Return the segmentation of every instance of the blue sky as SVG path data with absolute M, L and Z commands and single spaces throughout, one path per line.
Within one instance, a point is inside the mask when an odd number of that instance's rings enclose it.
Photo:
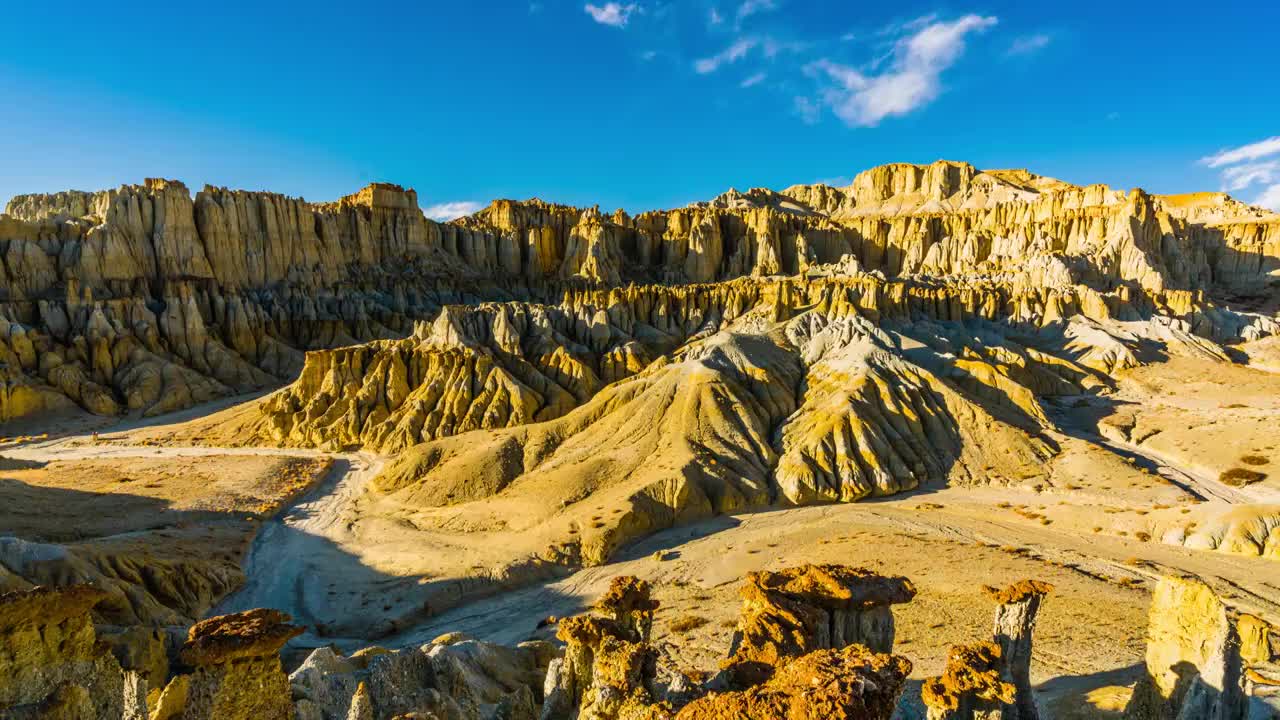
M 13 3 L 0 23 L 0 200 L 21 192 L 105 188 L 155 175 L 181 179 L 195 190 L 207 183 L 329 200 L 376 180 L 416 187 L 424 206 L 536 195 L 555 201 L 639 210 L 706 199 L 726 189 L 847 179 L 861 169 L 891 161 L 967 160 L 981 167 L 1023 167 L 1067 180 L 1171 192 L 1228 188 L 1241 199 L 1280 202 L 1280 58 L 1276 54 L 1280 2 L 1021 2 L 986 0 L 821 3 L 784 0 L 574 2 L 244 3 Z

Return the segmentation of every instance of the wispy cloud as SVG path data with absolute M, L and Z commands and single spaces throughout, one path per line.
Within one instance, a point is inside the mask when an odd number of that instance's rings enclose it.
M 796 114 L 805 124 L 812 125 L 817 123 L 821 116 L 821 105 L 807 97 L 801 96 L 796 96 L 793 101 L 793 108 Z
M 626 26 L 632 14 L 638 11 L 638 6 L 633 3 L 624 5 L 617 2 L 609 2 L 601 6 L 586 4 L 583 9 L 598 23 L 615 27 L 622 28 Z
M 1006 52 L 1006 56 L 1020 56 L 1033 54 L 1045 48 L 1051 43 L 1052 39 L 1050 35 L 1042 33 L 1022 36 L 1015 38 Z
M 970 14 L 950 22 L 937 22 L 935 18 L 922 18 L 901 27 L 913 33 L 895 41 L 886 71 L 872 74 L 826 59 L 817 60 L 806 69 L 823 83 L 821 102 L 850 127 L 874 127 L 887 117 L 905 115 L 932 102 L 941 93 L 941 76 L 964 52 L 966 35 L 983 31 L 997 24 L 997 18 Z
M 423 208 L 423 212 L 426 217 L 443 222 L 473 214 L 485 206 L 481 203 L 469 201 L 455 201 L 442 203 Z
M 1280 212 L 1280 184 L 1274 184 L 1267 188 L 1254 200 L 1253 204 L 1273 211 Z
M 716 7 L 712 7 L 709 12 L 708 17 L 708 24 L 712 26 L 716 26 L 720 25 L 724 22 L 724 18 Z
M 746 57 L 749 52 L 760 43 L 755 38 L 740 38 L 728 47 L 713 56 L 695 61 L 694 66 L 695 71 L 700 74 L 708 74 L 717 71 L 721 66 L 734 63 Z
M 746 78 L 739 84 L 739 88 L 750 88 L 763 82 L 767 77 L 766 73 L 762 72 L 758 72 Z
M 1249 163 L 1226 167 L 1221 174 L 1224 191 L 1239 191 L 1256 184 L 1280 182 L 1280 160 L 1267 162 Z
M 739 6 L 735 14 L 735 26 L 740 27 L 745 20 L 751 16 L 776 9 L 776 3 L 772 0 L 745 0 Z
M 1215 168 L 1247 161 L 1254 161 L 1280 153 L 1280 136 L 1274 136 L 1260 141 L 1235 148 L 1224 149 L 1212 155 L 1202 158 L 1199 162 L 1210 167 Z
M 1255 205 L 1280 212 L 1280 158 L 1266 160 L 1280 154 L 1280 136 L 1274 136 L 1263 140 L 1233 148 L 1227 148 L 1199 160 L 1199 164 L 1220 169 L 1222 189 L 1227 192 L 1240 192 L 1256 185 L 1264 186 L 1259 196 L 1253 201 Z
M 761 42 L 761 47 L 763 55 L 768 59 L 772 59 L 783 53 L 796 53 L 807 49 L 808 45 L 804 42 L 792 41 L 782 41 L 772 37 L 766 36 Z

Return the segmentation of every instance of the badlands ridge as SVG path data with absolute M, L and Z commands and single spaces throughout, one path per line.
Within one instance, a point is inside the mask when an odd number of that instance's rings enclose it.
M 378 183 L 333 203 L 156 180 L 108 191 L 16 196 L 0 217 L 0 414 L 8 429 L 0 453 L 0 597 L 0 638 L 63 637 L 59 650 L 0 652 L 24 680 L 0 700 L 36 717 L 124 717 L 583 717 L 998 717 L 1152 717 L 1242 718 L 1262 711 L 1276 682 L 1268 636 L 1280 615 L 1280 216 L 1216 193 L 1161 196 L 943 161 L 873 167 L 846 186 L 730 191 L 710 201 L 637 215 L 505 199 L 448 224 L 425 219 L 413 191 Z M 1029 630 L 1051 583 L 1040 633 L 1033 656 Z M 820 698 L 799 691 L 817 677 L 827 684 Z M 602 592 L 596 615 L 575 616 Z M 240 682 L 272 687 L 257 699 Z

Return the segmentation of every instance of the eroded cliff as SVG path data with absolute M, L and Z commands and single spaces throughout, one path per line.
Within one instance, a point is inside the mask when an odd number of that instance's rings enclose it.
M 870 273 L 893 282 L 886 292 L 910 294 L 943 280 L 958 294 L 1035 291 L 1046 304 L 1034 319 L 1045 323 L 1070 314 L 1075 296 L 1116 294 L 1140 314 L 1156 309 L 1189 321 L 1197 334 L 1225 341 L 1274 333 L 1274 321 L 1242 316 L 1219 306 L 1225 298 L 1265 296 L 1274 289 L 1280 261 L 1280 219 L 1220 195 L 1161 196 L 1071 185 L 1021 171 L 980 172 L 962 162 L 927 165 L 888 165 L 860 173 L 850 187 L 798 186 L 782 192 L 732 193 L 687 208 L 630 215 L 533 202 L 497 201 L 472 217 L 442 224 L 424 218 L 412 190 L 378 183 L 336 202 L 315 204 L 277 194 L 206 187 L 193 195 L 179 181 L 157 180 L 104 192 L 18 196 L 0 218 L 0 350 L 6 375 L 0 417 L 10 419 L 75 405 L 98 414 L 158 414 L 218 397 L 291 381 L 302 368 L 304 351 L 409 336 L 415 320 L 433 320 L 445 304 L 530 299 L 554 307 L 575 292 L 663 294 L 662 286 L 720 282 L 749 277 Z M 572 307 L 572 332 L 552 316 L 563 336 L 600 354 L 604 344 L 614 356 L 585 362 L 603 383 L 631 374 L 650 359 L 617 341 L 631 332 L 616 316 L 618 301 L 600 297 L 590 317 Z M 980 314 L 1026 319 L 1001 307 Z M 590 391 L 593 378 L 582 376 L 577 396 Z M 511 322 L 497 342 L 510 341 Z

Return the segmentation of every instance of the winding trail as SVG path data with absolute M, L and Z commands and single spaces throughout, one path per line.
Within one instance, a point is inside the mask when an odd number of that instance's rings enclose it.
M 314 597 L 325 597 L 334 578 L 350 572 L 351 565 L 360 565 L 351 551 L 343 546 L 352 542 L 351 528 L 356 519 L 356 501 L 369 481 L 380 472 L 384 459 L 369 453 L 332 453 L 306 449 L 235 447 L 124 445 L 101 440 L 94 442 L 86 435 L 73 435 L 4 449 L 5 458 L 38 462 L 133 458 L 192 458 L 217 456 L 320 457 L 333 459 L 333 465 L 323 480 L 262 524 L 244 561 L 245 584 L 211 610 L 214 615 L 262 607 L 280 609 L 311 628 L 318 623 Z
M 246 584 L 216 606 L 212 614 L 235 612 L 261 607 L 269 607 L 283 610 L 309 626 L 315 623 L 308 602 L 317 586 L 327 580 L 326 570 L 336 569 L 349 555 L 341 549 L 343 541 L 350 540 L 350 529 L 355 520 L 355 502 L 368 482 L 377 475 L 383 461 L 371 455 L 358 454 L 330 454 L 334 464 L 327 477 L 304 496 L 282 510 L 258 530 L 244 564 Z

